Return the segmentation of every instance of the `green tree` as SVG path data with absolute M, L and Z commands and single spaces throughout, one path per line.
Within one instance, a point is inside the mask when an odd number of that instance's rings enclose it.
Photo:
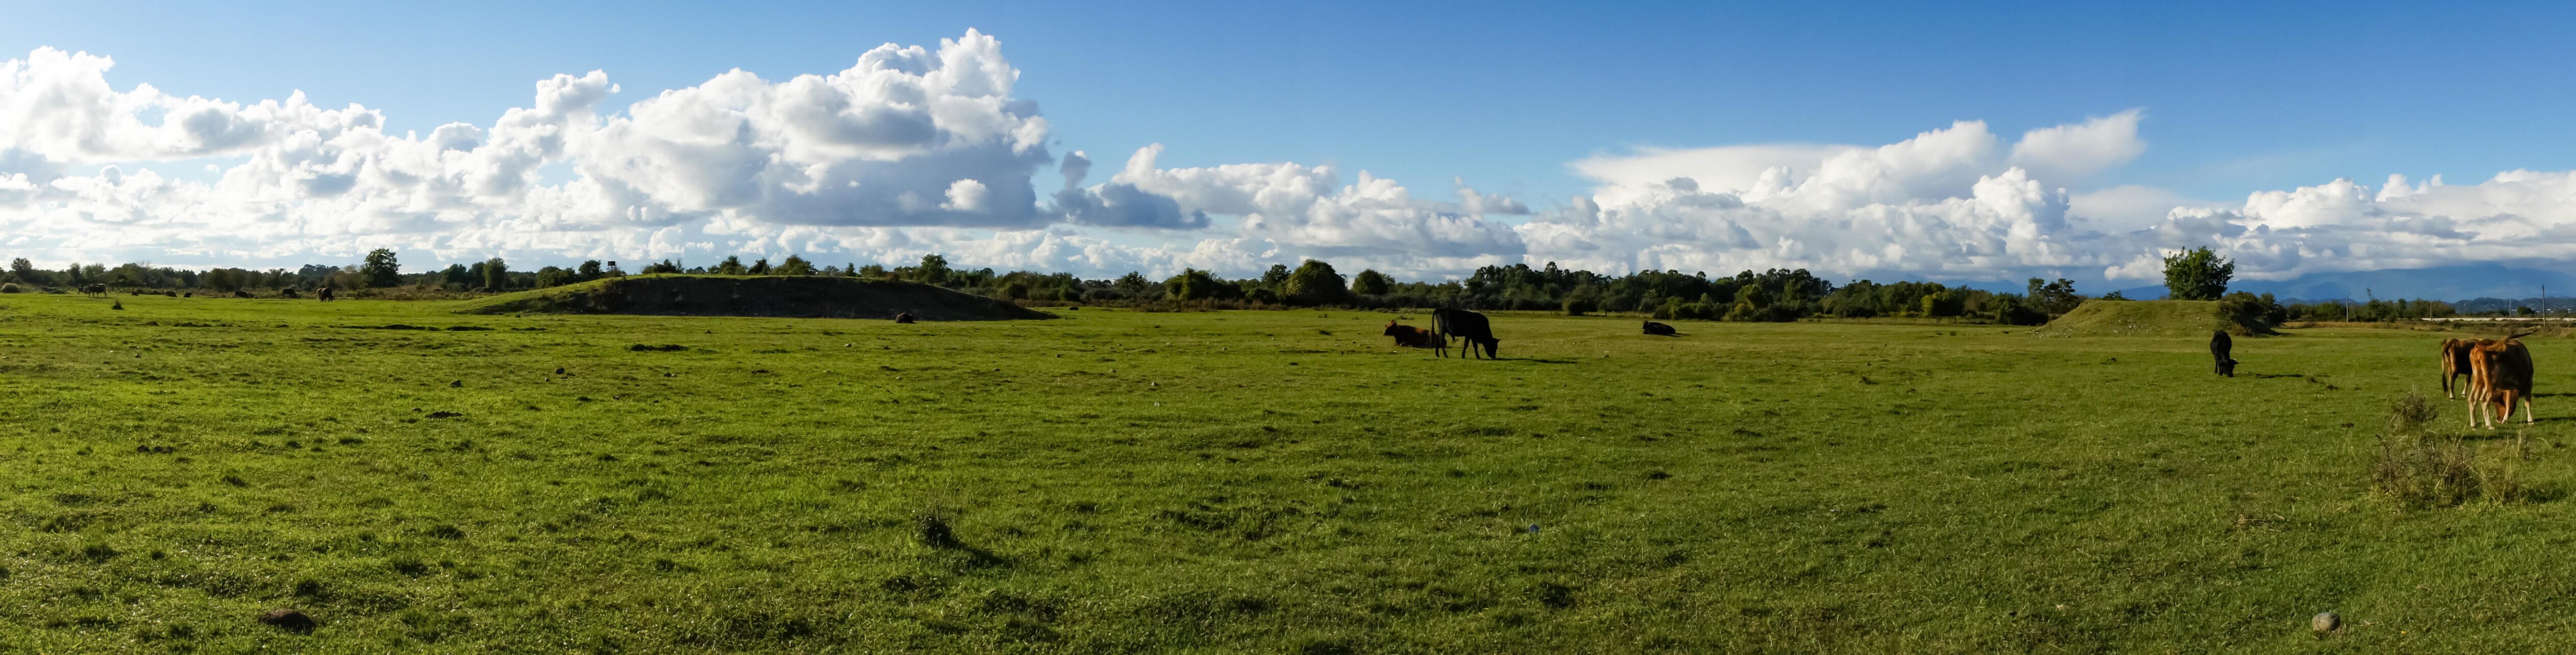
M 13 258 L 9 269 L 17 281 L 29 284 L 43 284 L 50 281 L 50 276 L 35 268 L 29 260 L 24 258 Z
M 1132 271 L 1114 281 L 1112 287 L 1124 297 L 1132 299 L 1143 299 L 1151 289 L 1152 283 L 1139 272 Z
M 2217 300 L 2224 296 L 2235 267 L 2234 262 L 2218 256 L 2207 246 L 2164 257 L 2165 285 L 2171 298 L 2178 300 Z
M 940 254 L 926 254 L 921 258 L 919 266 L 914 269 L 912 273 L 913 281 L 936 285 L 943 285 L 948 282 L 950 275 L 949 262 Z
M 2081 304 L 2084 298 L 2075 292 L 2074 283 L 2061 277 L 2053 282 L 2045 282 L 2040 278 L 2028 278 L 2026 297 L 2039 309 L 2051 315 L 2061 315 Z
M 809 276 L 815 274 L 815 270 L 811 263 L 798 256 L 790 255 L 781 262 L 774 270 L 775 274 L 793 276 Z
M 1340 275 L 1326 262 L 1309 259 L 1287 276 L 1283 295 L 1290 300 L 1305 304 L 1325 304 L 1341 302 L 1347 299 L 1348 293 L 1344 278 Z
M 452 264 L 442 272 L 441 283 L 465 286 L 473 284 L 480 277 L 463 264 Z
M 1241 295 L 1241 290 L 1236 285 L 1216 278 L 1208 272 L 1192 268 L 1185 268 L 1184 272 L 1165 281 L 1164 285 L 1170 298 L 1178 300 L 1231 299 Z
M 738 255 L 730 255 L 711 272 L 720 275 L 744 275 L 746 270 Z
M 587 281 L 599 279 L 605 274 L 603 268 L 599 260 L 587 260 L 578 266 L 576 270 L 576 281 Z
M 773 273 L 773 269 L 769 262 L 766 258 L 761 258 L 756 261 L 746 272 L 751 275 L 768 275 Z
M 1277 290 L 1283 290 L 1291 275 L 1290 270 L 1283 264 L 1274 264 L 1260 277 L 1259 287 Z
M 1365 296 L 1378 296 L 1385 295 L 1393 285 L 1391 278 L 1372 269 L 1365 269 L 1353 277 L 1351 287 L 1351 292 Z
M 484 262 L 482 266 L 482 279 L 485 290 L 501 290 L 507 287 L 508 277 L 508 270 L 506 262 L 501 258 L 496 256 Z
M 367 254 L 360 268 L 360 278 L 367 287 L 374 288 L 392 287 L 400 285 L 400 274 L 396 253 L 391 249 L 377 248 Z
M 535 288 L 549 288 L 572 283 L 572 272 L 555 266 L 545 266 L 538 271 L 535 278 Z

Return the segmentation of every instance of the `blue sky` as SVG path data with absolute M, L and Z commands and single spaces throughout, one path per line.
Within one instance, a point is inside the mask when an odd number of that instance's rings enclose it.
M 1564 162 L 1631 145 L 1682 147 L 1752 142 L 1887 143 L 1964 118 L 2015 131 L 2142 106 L 2151 149 L 2119 177 L 2209 200 L 2233 200 L 2251 191 L 2400 173 L 2474 180 L 2500 170 L 2576 168 L 2576 75 L 2576 3 L 2539 3 L 2468 7 L 2342 3 L 1861 3 L 1420 4 L 1326 3 L 1238 6 L 1234 3 L 540 3 L 26 3 L 0 29 L 0 53 L 46 46 L 114 55 L 119 86 L 148 80 L 174 94 L 267 99 L 300 88 L 325 107 L 354 102 L 385 111 L 391 128 L 424 130 L 449 121 L 488 122 L 503 108 L 524 104 L 531 79 L 604 68 L 626 88 L 618 105 L 738 67 L 771 79 L 836 71 L 878 43 L 930 44 L 972 27 L 1000 36 L 1066 148 L 1119 153 L 1154 141 L 1172 144 L 1165 165 L 1284 160 L 1338 163 L 1409 181 L 1459 178 L 1549 204 L 1583 190 Z
M 738 67 L 772 81 L 841 71 L 878 44 L 937 46 L 973 28 L 998 39 L 1019 80 L 1010 97 L 1037 102 L 1045 117 L 1048 156 L 1083 150 L 1105 175 L 1145 144 L 1165 144 L 1156 166 L 1182 171 L 1250 162 L 1329 166 L 1344 186 L 1360 171 L 1400 181 L 1416 200 L 1455 202 L 1451 180 L 1526 203 L 1530 211 L 1485 215 L 1496 226 L 1522 229 L 1617 181 L 1587 180 L 1568 170 L 1573 161 L 1661 148 L 1780 144 L 1893 145 L 1959 121 L 1981 121 L 2002 148 L 2024 132 L 2140 109 L 2143 150 L 2096 175 L 2039 182 L 2077 195 L 2125 184 L 2158 189 L 2160 201 L 2224 204 L 2249 226 L 2315 227 L 2317 220 L 2261 219 L 2247 196 L 2348 180 L 2379 188 L 2390 173 L 2473 185 L 2505 170 L 2564 171 L 2576 167 L 2572 41 L 2576 4 L 2421 5 L 2188 3 L 1300 4 L 854 3 L 244 3 L 233 5 L 97 2 L 24 4 L 0 28 L 0 58 L 48 47 L 114 57 L 107 84 L 250 103 L 300 90 L 323 109 L 358 103 L 382 112 L 390 135 L 458 122 L 490 126 L 505 108 L 528 106 L 534 81 L 604 69 L 620 90 L 597 105 L 604 115 Z M 1751 243 L 1775 252 L 1717 263 L 1781 261 L 1867 272 L 1873 259 L 1804 254 L 1756 228 Z M 1389 266 L 1427 273 L 1539 254 L 1539 248 L 1510 245 Z M 1105 242 L 1183 249 L 1200 238 L 1169 232 L 1080 228 Z M 1331 238 L 1307 246 L 1264 232 L 1269 248 L 1248 256 L 1281 259 L 1317 253 L 1369 257 Z M 290 256 L 283 249 L 195 244 L 163 257 Z M 2079 276 L 2118 276 L 2116 257 L 2077 266 L 2042 256 L 2015 266 L 2073 266 Z M 1185 204 L 1223 231 L 1248 216 Z M 1933 275 L 2020 273 L 1905 265 L 1895 269 Z M 2434 257 L 2516 261 L 2536 255 L 2517 252 Z M 1049 164 L 1034 183 L 1041 205 L 1056 182 Z M 1969 198 L 1965 184 L 1907 202 Z M 1611 266 L 1656 266 L 1659 259 L 1607 257 Z M 462 257 L 473 244 L 440 241 L 430 247 Z M 85 167 L 141 164 L 56 157 Z M 2282 258 L 2281 275 L 2315 267 Z

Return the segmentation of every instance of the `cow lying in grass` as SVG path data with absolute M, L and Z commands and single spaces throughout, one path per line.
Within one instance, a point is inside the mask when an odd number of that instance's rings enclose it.
M 1642 323 L 1643 334 L 1647 335 L 1668 336 L 1677 336 L 1676 330 L 1670 325 L 1649 320 Z
M 1429 330 L 1399 324 L 1391 320 L 1382 333 L 1393 338 L 1395 345 L 1405 347 L 1434 349 L 1436 355 L 1445 357 L 1447 342 L 1437 334 Z
M 2472 344 L 2468 358 L 2471 368 L 2469 402 L 2472 424 L 2482 423 L 2485 428 L 2493 429 L 2498 422 L 2508 422 L 2518 401 L 2527 424 L 2535 423 L 2530 400 L 2532 395 L 2534 366 L 2528 351 L 2518 338 L 2529 333 L 2518 333 L 2501 340 L 2480 340 Z

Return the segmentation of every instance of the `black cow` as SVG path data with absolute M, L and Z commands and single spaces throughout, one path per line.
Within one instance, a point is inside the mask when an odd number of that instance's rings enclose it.
M 335 294 L 333 288 L 327 286 L 318 290 L 317 297 L 319 301 L 331 301 L 335 300 Z
M 900 324 L 913 324 L 917 320 L 915 316 L 907 312 L 900 312 L 894 317 L 894 322 Z
M 1648 320 L 1643 322 L 1643 334 L 1647 335 L 1670 336 L 1676 336 L 1677 332 L 1670 325 Z
M 1498 339 L 1493 336 L 1487 316 L 1474 311 L 1455 309 L 1435 309 L 1433 313 L 1435 329 L 1444 343 L 1451 339 L 1461 339 L 1465 341 L 1465 348 L 1471 356 L 1480 355 L 1484 358 L 1498 359 Z M 1483 349 L 1480 354 L 1477 348 L 1480 344 Z
M 2213 334 L 2210 344 L 2210 349 L 2214 357 L 2216 374 L 2232 378 L 2235 366 L 2238 362 L 2230 357 L 2232 346 L 2232 339 L 2225 331 L 2218 331 Z

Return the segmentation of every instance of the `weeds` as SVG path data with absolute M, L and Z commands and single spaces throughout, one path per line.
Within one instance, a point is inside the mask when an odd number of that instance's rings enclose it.
M 2380 437 L 2378 451 L 2371 469 L 2371 491 L 2405 508 L 2433 508 L 2459 506 L 2476 500 L 2505 505 L 2528 501 L 2532 495 L 2522 476 L 2520 462 L 2529 456 L 2529 438 L 2518 435 L 2508 447 L 2510 452 L 2501 456 L 2483 452 L 2481 447 L 2457 435 L 2437 435 L 2430 429 L 2438 415 L 2437 406 L 2420 393 L 2410 392 L 2389 403 L 2389 432 Z

